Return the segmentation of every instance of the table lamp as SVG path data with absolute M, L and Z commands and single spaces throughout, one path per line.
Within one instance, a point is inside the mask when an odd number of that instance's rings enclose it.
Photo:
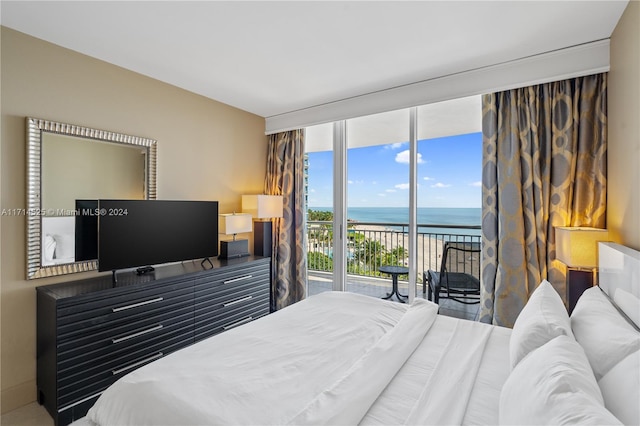
M 248 239 L 237 240 L 235 236 L 239 233 L 251 232 L 252 219 L 251 214 L 237 213 L 231 214 L 219 214 L 219 233 L 229 235 L 233 235 L 233 241 L 220 241 L 220 251 L 219 258 L 224 259 L 244 257 L 249 255 L 248 248 Z
M 272 223 L 270 219 L 283 216 L 283 197 L 280 195 L 242 195 L 242 209 L 244 213 L 248 213 L 256 219 L 254 223 L 254 255 L 269 257 L 272 255 Z
M 583 291 L 594 285 L 594 274 L 597 267 L 597 242 L 602 241 L 607 241 L 609 238 L 607 229 L 603 229 L 587 227 L 555 227 L 556 245 L 556 259 L 567 265 L 567 280 L 566 284 L 568 309 L 570 314 Z

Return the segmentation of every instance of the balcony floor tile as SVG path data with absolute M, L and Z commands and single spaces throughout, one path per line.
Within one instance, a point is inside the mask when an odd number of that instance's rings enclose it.
M 386 296 L 391 290 L 392 286 L 390 278 L 370 278 L 366 277 L 348 275 L 347 280 L 346 291 L 380 298 Z M 468 305 L 447 299 L 441 299 L 439 305 L 440 305 L 439 314 L 473 321 L 477 320 L 479 313 L 479 304 Z M 330 273 L 326 273 L 310 271 L 308 281 L 308 295 L 311 296 L 326 291 L 332 291 L 332 277 Z M 408 294 L 408 283 L 400 281 L 398 287 L 401 294 Z M 426 298 L 426 294 L 423 296 L 421 283 L 416 288 L 416 297 Z M 396 296 L 393 296 L 390 300 L 397 302 Z

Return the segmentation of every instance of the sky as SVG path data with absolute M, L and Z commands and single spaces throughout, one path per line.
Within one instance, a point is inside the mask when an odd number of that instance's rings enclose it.
M 418 141 L 418 207 L 481 208 L 482 133 L 477 133 L 466 134 Z M 409 187 L 409 142 L 349 149 L 347 154 L 348 200 L 348 207 L 408 207 Z M 328 207 L 332 205 L 332 151 L 309 153 L 309 189 L 308 200 L 309 208 Z

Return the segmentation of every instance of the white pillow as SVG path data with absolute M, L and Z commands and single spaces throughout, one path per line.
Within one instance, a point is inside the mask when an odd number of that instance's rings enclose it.
M 54 237 L 56 241 L 55 259 L 66 259 L 73 260 L 75 257 L 75 238 L 73 235 L 61 234 L 55 234 Z
M 620 314 L 598 287 L 593 287 L 588 289 L 581 295 L 571 316 L 571 326 L 575 338 L 584 349 L 597 381 L 604 376 L 610 369 L 627 356 L 632 353 L 640 350 L 640 335 Z
M 640 350 L 629 355 L 624 359 L 613 367 L 598 382 L 604 399 L 605 407 L 626 425 L 640 425 Z
M 583 350 L 573 338 L 566 336 L 559 336 L 533 351 L 518 364 L 508 377 L 501 391 L 499 406 L 499 423 L 513 425 L 564 425 L 568 424 L 583 425 L 620 425 L 620 421 L 604 407 L 602 395 L 591 370 Z
M 53 260 L 56 247 L 56 241 L 53 237 L 53 236 L 47 234 L 45 237 L 44 246 L 43 244 L 44 252 L 44 260 L 47 261 L 51 261 Z
M 553 287 L 547 280 L 543 280 L 533 293 L 525 306 L 518 316 L 514 325 L 509 346 L 511 370 L 528 354 L 557 336 L 565 335 L 573 337 L 569 317 L 565 307 L 559 295 Z

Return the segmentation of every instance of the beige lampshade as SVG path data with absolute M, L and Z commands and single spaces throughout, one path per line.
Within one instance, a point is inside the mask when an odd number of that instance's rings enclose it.
M 231 214 L 220 214 L 219 217 L 218 231 L 220 234 L 233 235 L 240 233 L 251 232 L 252 230 L 252 217 L 250 214 L 242 213 L 235 213 Z
M 268 218 L 283 217 L 283 197 L 278 195 L 242 195 L 242 210 L 244 213 L 248 213 L 255 218 L 261 219 L 264 218 Z
M 556 258 L 568 266 L 576 268 L 587 268 L 591 269 L 597 267 L 597 242 L 602 241 L 608 241 L 609 238 L 607 229 L 602 229 L 586 227 L 555 227 L 556 245 Z

